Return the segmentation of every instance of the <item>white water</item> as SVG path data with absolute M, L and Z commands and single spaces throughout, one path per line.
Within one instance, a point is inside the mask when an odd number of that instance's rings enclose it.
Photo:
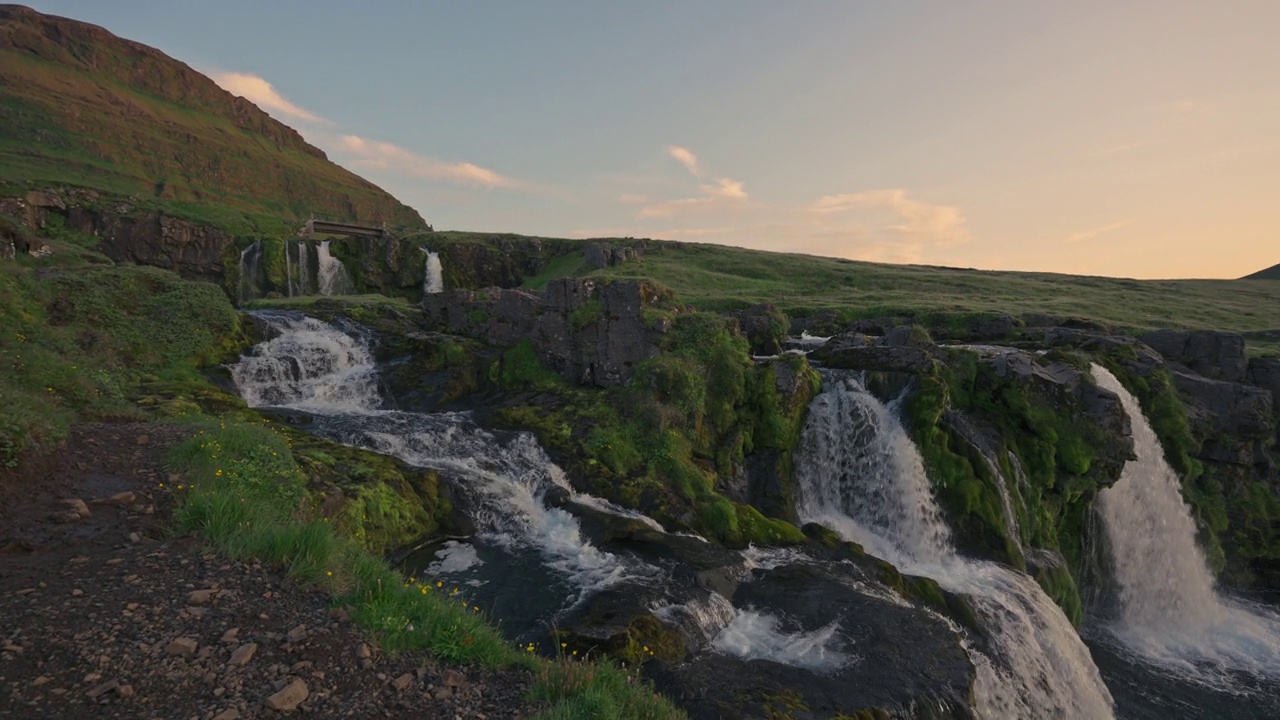
M 318 261 L 318 282 L 320 294 L 328 296 L 350 294 L 354 292 L 354 284 L 350 278 L 346 269 L 342 262 L 330 254 L 330 241 L 320 241 L 317 251 Z
M 890 407 L 886 407 L 851 378 L 826 377 L 827 388 L 811 405 L 796 471 L 801 494 L 798 510 L 803 520 L 822 523 L 906 572 L 933 578 L 945 589 L 969 596 L 997 652 L 991 658 L 966 645 L 978 673 L 974 692 L 978 711 L 984 718 L 1076 718 L 1096 720 L 1113 716 L 1112 700 L 1088 651 L 1063 613 L 1030 578 L 1000 565 L 964 559 L 955 553 L 924 469 L 922 458 Z
M 1128 462 L 1116 484 L 1100 493 L 1098 505 L 1108 537 L 1119 598 L 1119 619 L 1108 630 L 1132 652 L 1183 678 L 1230 690 L 1240 673 L 1267 678 L 1280 678 L 1280 617 L 1269 611 L 1220 597 L 1215 591 L 1213 577 L 1195 540 L 1196 526 L 1182 497 L 1180 480 L 1165 459 L 1158 437 L 1143 415 L 1139 403 L 1108 370 L 1095 364 L 1091 370 L 1099 386 L 1117 393 L 1130 419 L 1136 459 Z
M 240 294 L 241 300 L 251 299 L 254 292 L 259 270 L 259 266 L 262 250 L 262 243 L 259 239 L 241 251 L 239 264 L 240 280 Z
M 438 252 L 433 252 L 422 246 L 420 250 L 426 254 L 423 288 L 424 294 L 434 294 L 444 292 L 444 285 L 442 271 L 442 265 Z
M 245 400 L 251 407 L 280 406 L 327 414 L 367 412 L 378 407 L 376 372 L 372 356 L 364 343 L 317 319 L 294 316 L 260 314 L 281 333 L 277 336 L 256 346 L 232 368 L 233 379 Z

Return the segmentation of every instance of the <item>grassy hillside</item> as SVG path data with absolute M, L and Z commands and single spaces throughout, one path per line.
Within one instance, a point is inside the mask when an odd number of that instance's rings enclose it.
M 1244 332 L 1280 329 L 1280 284 L 1234 280 L 1146 280 L 884 264 L 759 251 L 713 245 L 681 243 L 650 243 L 650 251 L 637 260 L 593 273 L 613 277 L 653 277 L 673 289 L 683 301 L 705 309 L 727 310 L 766 301 L 795 316 L 830 310 L 845 318 L 971 313 L 1046 314 L 1093 320 L 1133 330 L 1160 328 L 1202 328 Z
M 1280 280 L 1280 263 L 1273 266 L 1246 276 L 1242 279 L 1248 280 L 1261 279 Z
M 152 201 L 158 206 L 201 217 L 208 208 L 262 218 L 266 222 L 291 221 L 311 215 L 411 228 L 427 227 L 420 215 L 371 183 L 328 161 L 324 153 L 247 101 L 227 93 L 202 74 L 152 48 L 120 38 L 99 27 L 11 5 L 0 5 L 0 193 L 57 185 L 78 186 Z

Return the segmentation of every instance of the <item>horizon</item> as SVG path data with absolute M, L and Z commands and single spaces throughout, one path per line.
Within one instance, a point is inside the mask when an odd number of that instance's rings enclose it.
M 42 12 L 100 25 L 118 36 L 158 48 L 294 128 L 336 162 L 370 180 L 420 212 L 435 228 L 559 237 L 652 237 L 876 262 L 1149 279 L 1235 279 L 1276 265 L 1280 220 L 1280 143 L 1268 129 L 1280 126 L 1280 51 L 1272 47 L 1267 29 L 1280 26 L 1280 5 L 1239 0 L 1210 8 L 1196 3 L 1090 2 L 1059 8 L 991 1 L 959 7 L 941 3 L 816 3 L 798 7 L 719 0 L 692 8 L 669 2 L 628 9 L 564 2 L 537 6 L 425 8 L 401 2 L 377 16 L 334 2 L 148 8 L 145 3 L 51 0 L 28 4 Z

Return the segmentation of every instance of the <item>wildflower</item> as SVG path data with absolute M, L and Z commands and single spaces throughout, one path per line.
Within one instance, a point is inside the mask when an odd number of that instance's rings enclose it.
M 333 576 L 333 572 L 331 571 L 327 571 L 327 576 L 331 577 Z

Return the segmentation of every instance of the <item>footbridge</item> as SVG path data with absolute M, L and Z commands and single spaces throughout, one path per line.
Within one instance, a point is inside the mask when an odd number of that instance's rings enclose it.
M 313 218 L 308 220 L 299 232 L 300 237 L 306 239 L 313 239 L 317 234 L 328 235 L 355 236 L 367 237 L 388 238 L 392 235 L 384 224 L 380 226 L 374 226 L 342 222 L 321 220 Z

